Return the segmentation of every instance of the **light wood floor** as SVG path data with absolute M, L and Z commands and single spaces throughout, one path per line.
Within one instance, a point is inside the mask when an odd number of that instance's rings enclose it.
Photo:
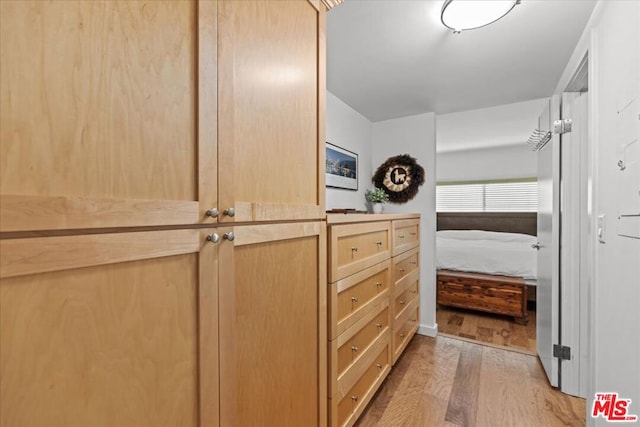
M 581 426 L 585 424 L 585 400 L 563 394 L 550 387 L 537 357 L 525 354 L 444 337 L 431 338 L 416 335 L 356 425 L 360 427 L 369 426 L 393 427 L 400 426 L 526 427 Z
M 532 310 L 528 311 L 529 320 L 527 326 L 516 323 L 512 317 L 455 308 L 439 306 L 436 312 L 436 318 L 439 332 L 468 339 L 480 341 L 485 343 L 517 349 L 536 354 L 536 312 Z

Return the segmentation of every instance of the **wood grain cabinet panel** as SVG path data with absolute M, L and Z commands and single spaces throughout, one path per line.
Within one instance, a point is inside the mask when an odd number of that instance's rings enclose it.
M 218 56 L 219 78 L 218 84 L 220 161 L 219 170 L 221 210 L 235 206 L 235 217 L 223 216 L 223 221 L 248 221 L 282 219 L 316 219 L 324 217 L 324 25 L 325 16 L 324 7 L 317 9 L 308 1 L 293 0 L 271 1 L 225 1 L 218 1 L 219 14 L 218 33 L 220 38 Z
M 221 402 L 220 425 L 227 426 L 309 426 L 326 424 L 326 397 L 326 368 L 326 277 L 326 227 L 323 222 L 236 226 L 234 245 L 220 245 L 221 272 L 219 294 L 222 304 L 220 308 L 220 390 Z
M 200 418 L 209 422 L 217 417 L 216 356 L 217 318 L 216 265 L 209 259 L 215 256 L 216 247 L 204 245 L 206 231 L 180 230 L 176 232 L 119 233 L 118 239 L 130 245 L 121 245 L 110 235 L 50 237 L 47 248 L 51 256 L 58 264 L 35 262 L 28 254 L 39 253 L 40 239 L 2 240 L 2 249 L 22 253 L 14 257 L 14 263 L 27 264 L 22 269 L 4 270 L 0 283 L 0 424 L 4 426 L 150 426 L 198 426 Z M 86 266 L 85 251 L 95 254 L 92 265 Z M 160 244 L 175 253 L 156 253 Z M 7 271 L 19 271 L 10 277 Z
M 393 222 L 393 257 L 412 248 L 419 246 L 420 237 L 419 234 L 419 219 L 409 219 L 405 220 L 398 220 Z
M 329 272 L 331 281 L 334 282 L 390 258 L 391 222 L 385 221 L 358 224 L 338 225 L 330 227 L 330 268 Z
M 324 218 L 325 8 L 304 0 L 266 1 L 184 1 L 78 2 L 0 2 L 1 89 L 0 142 L 0 232 L 148 226 L 315 219 Z
M 206 45 L 206 26 L 199 32 L 198 3 L 194 1 L 168 2 L 143 1 L 129 2 L 54 2 L 27 1 L 0 3 L 1 92 L 0 183 L 2 231 L 36 230 L 193 223 L 199 220 L 199 187 L 198 164 L 200 144 L 215 144 L 215 128 L 198 136 L 198 66 L 198 40 Z M 215 170 L 207 170 L 213 177 L 201 181 L 215 199 Z M 215 84 L 215 69 L 210 69 L 209 79 Z
M 395 364 L 398 359 L 419 327 L 419 301 L 416 299 L 410 303 L 409 307 L 394 321 L 394 334 L 392 338 L 393 348 L 393 363 Z

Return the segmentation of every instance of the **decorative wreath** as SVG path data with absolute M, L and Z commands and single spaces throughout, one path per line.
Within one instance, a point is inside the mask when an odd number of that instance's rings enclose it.
M 419 186 L 423 185 L 424 181 L 424 169 L 417 163 L 416 159 L 406 154 L 392 157 L 386 160 L 377 170 L 372 179 L 372 181 L 376 187 L 381 188 L 389 195 L 390 202 L 397 203 L 405 203 L 414 198 L 418 192 Z

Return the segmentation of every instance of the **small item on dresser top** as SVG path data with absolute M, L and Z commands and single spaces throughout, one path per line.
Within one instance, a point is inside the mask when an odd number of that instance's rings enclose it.
M 336 208 L 328 210 L 327 209 L 326 213 L 330 213 L 357 214 L 364 214 L 369 213 L 365 210 L 357 210 L 354 208 Z

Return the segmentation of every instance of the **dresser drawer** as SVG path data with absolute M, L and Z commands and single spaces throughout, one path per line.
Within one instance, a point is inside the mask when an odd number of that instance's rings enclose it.
M 353 364 L 357 362 L 375 340 L 389 329 L 391 319 L 388 301 L 384 301 L 379 312 L 374 311 L 359 322 L 355 324 L 348 330 L 332 342 L 332 357 L 337 357 L 337 360 L 331 360 L 331 372 L 335 363 L 335 376 L 339 379 L 344 372 Z
M 388 298 L 391 281 L 391 260 L 387 260 L 366 269 L 330 285 L 329 306 L 329 340 L 335 339 L 361 319 L 374 311 L 381 301 Z
M 419 219 L 411 219 L 407 220 L 401 220 L 393 221 L 393 256 L 398 255 L 408 250 L 419 246 Z
M 393 332 L 392 342 L 393 354 L 393 363 L 395 364 L 397 360 L 406 346 L 417 330 L 419 325 L 419 300 L 416 298 L 410 303 L 408 308 L 395 322 L 395 326 Z
M 394 298 L 393 303 L 394 312 L 393 313 L 394 319 L 396 319 L 403 315 L 403 312 L 413 305 L 414 300 L 418 299 L 419 286 L 419 282 L 417 280 L 412 282 L 408 282 L 408 286 L 401 292 L 397 294 Z
M 391 256 L 390 246 L 391 238 L 391 222 L 387 221 L 369 223 L 336 225 L 330 228 L 329 244 L 330 256 L 329 260 L 330 266 L 330 282 L 334 282 L 385 260 Z
M 331 400 L 331 426 L 352 426 L 365 408 L 390 370 L 391 363 L 390 340 L 387 332 L 377 340 L 372 352 L 360 360 L 349 372 L 350 376 L 339 382 L 338 391 Z
M 415 248 L 393 258 L 393 262 L 394 282 L 398 282 L 411 273 L 419 269 L 419 248 Z

